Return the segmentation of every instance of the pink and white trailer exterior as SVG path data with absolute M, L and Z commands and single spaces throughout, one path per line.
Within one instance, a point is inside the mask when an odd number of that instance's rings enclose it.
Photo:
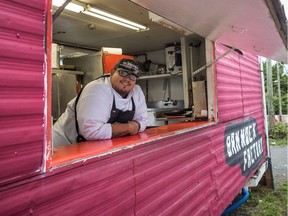
M 47 0 L 20 1 L 16 0 L 1 0 L 0 5 L 2 9 L 0 13 L 0 103 L 0 168 L 0 215 L 7 215 L 174 215 L 220 215 L 259 169 L 266 168 L 269 149 L 267 142 L 260 67 L 257 55 L 249 49 L 247 44 L 239 40 L 234 43 L 240 48 L 244 46 L 243 55 L 232 51 L 213 65 L 213 77 L 216 81 L 215 91 L 217 104 L 216 121 L 203 125 L 189 122 L 173 124 L 150 129 L 139 135 L 104 141 L 91 141 L 64 147 L 52 155 L 51 144 L 51 96 L 49 92 L 51 88 L 51 2 Z M 184 26 L 187 22 L 180 17 L 168 10 L 182 10 L 196 5 L 198 1 L 184 1 L 180 4 L 173 1 L 152 1 L 134 1 L 156 13 L 158 4 L 163 4 L 166 9 L 158 13 Z M 281 60 L 285 57 L 287 50 L 274 20 L 269 16 L 269 24 L 276 43 L 276 47 L 268 43 L 265 56 Z M 214 59 L 226 52 L 229 48 L 219 43 L 225 41 L 230 45 L 229 37 L 212 35 L 202 34 L 216 43 L 211 43 Z M 253 2 L 267 13 L 271 1 L 257 0 Z M 211 6 L 213 1 L 207 1 L 202 5 Z M 199 20 L 205 27 L 205 22 L 199 14 Z M 229 9 L 230 5 L 228 1 L 222 1 Z M 250 4 L 250 1 L 242 1 L 243 5 Z

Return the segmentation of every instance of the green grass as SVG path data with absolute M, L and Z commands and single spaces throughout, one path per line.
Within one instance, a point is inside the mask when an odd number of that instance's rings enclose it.
M 246 203 L 245 203 L 236 210 L 229 215 L 232 216 L 287 216 L 287 207 L 288 209 L 287 202 L 287 182 L 281 182 L 276 186 L 274 191 L 271 189 L 261 185 L 255 188 L 250 188 L 250 196 Z
M 286 146 L 288 142 L 287 139 L 288 138 L 278 139 L 269 138 L 269 141 L 270 145 L 277 146 Z
M 288 137 L 288 124 L 284 122 L 276 122 L 273 129 L 269 129 L 269 141 L 270 145 L 284 146 L 287 145 Z

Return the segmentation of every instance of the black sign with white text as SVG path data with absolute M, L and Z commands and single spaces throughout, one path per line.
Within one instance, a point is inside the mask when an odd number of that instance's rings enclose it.
M 235 166 L 240 164 L 241 171 L 243 176 L 247 177 L 252 170 L 256 169 L 258 165 L 263 157 L 264 153 L 262 143 L 262 134 L 258 134 L 258 127 L 255 119 L 251 117 L 250 118 L 242 122 L 228 124 L 225 130 L 225 134 L 224 147 L 226 159 L 226 163 L 230 166 Z

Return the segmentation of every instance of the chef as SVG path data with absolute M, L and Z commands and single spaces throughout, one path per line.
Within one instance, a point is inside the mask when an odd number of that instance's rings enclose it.
M 135 85 L 140 72 L 138 64 L 133 60 L 124 58 L 118 62 L 112 70 L 110 77 L 102 77 L 87 84 L 77 97 L 73 99 L 69 102 L 65 111 L 53 126 L 53 146 L 56 147 L 62 145 L 66 145 L 87 140 L 93 140 L 110 139 L 115 137 L 119 137 L 127 135 L 134 135 L 145 130 L 148 122 L 148 118 L 147 107 L 144 95 L 139 85 Z

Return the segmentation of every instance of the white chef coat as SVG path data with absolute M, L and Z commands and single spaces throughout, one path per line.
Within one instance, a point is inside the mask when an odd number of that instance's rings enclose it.
M 77 105 L 77 117 L 79 128 L 79 133 L 88 140 L 93 140 L 108 139 L 112 138 L 112 127 L 110 123 L 107 123 L 109 119 L 113 103 L 113 94 L 115 99 L 116 108 L 123 111 L 132 110 L 132 96 L 135 104 L 135 114 L 133 119 L 140 123 L 140 132 L 144 131 L 148 122 L 148 118 L 147 107 L 142 89 L 139 85 L 135 85 L 134 89 L 130 92 L 126 98 L 122 98 L 112 87 L 110 80 L 110 76 L 93 81 L 86 85 L 82 92 Z M 74 110 L 76 97 L 68 103 L 65 113 L 64 112 L 53 126 L 53 146 L 56 147 L 61 145 L 65 145 L 78 142 L 76 140 L 77 135 L 75 124 L 75 115 Z

